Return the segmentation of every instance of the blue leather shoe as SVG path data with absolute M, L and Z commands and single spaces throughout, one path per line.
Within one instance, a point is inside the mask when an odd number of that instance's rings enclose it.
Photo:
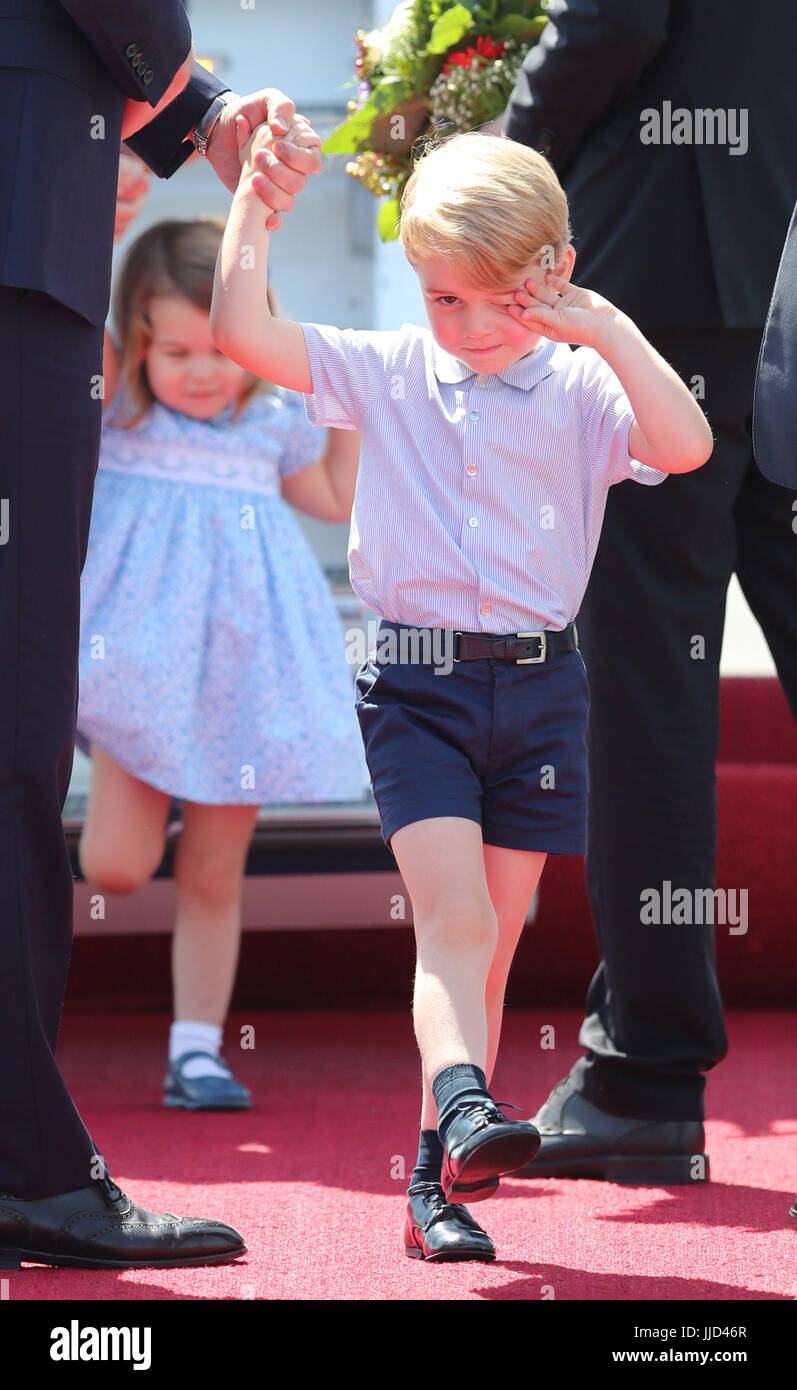
M 221 1110 L 251 1108 L 252 1103 L 251 1094 L 247 1088 L 236 1081 L 223 1059 L 206 1052 L 196 1050 L 183 1054 L 170 1064 L 164 1082 L 164 1093 L 163 1102 L 166 1107 Z M 183 1065 L 192 1058 L 212 1056 L 215 1062 L 226 1069 L 227 1075 L 223 1077 L 213 1076 L 186 1077 L 183 1073 Z

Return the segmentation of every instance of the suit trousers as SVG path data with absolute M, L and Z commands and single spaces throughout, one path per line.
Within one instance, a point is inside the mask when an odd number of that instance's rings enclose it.
M 0 286 L 0 772 L 0 1191 L 30 1199 L 85 1187 L 103 1172 L 96 1167 L 96 1147 L 78 1113 L 56 1062 L 55 1053 L 73 932 L 73 877 L 64 835 L 62 813 L 72 770 L 77 702 L 80 576 L 86 553 L 100 436 L 103 331 L 39 290 Z
M 586 1098 L 610 1113 L 654 1119 L 703 1119 L 705 1073 L 726 1055 L 727 1043 L 715 960 L 714 925 L 643 924 L 640 894 L 647 890 L 716 888 L 716 763 L 719 729 L 719 666 L 728 584 L 734 572 L 768 643 L 793 716 L 797 719 L 797 547 L 793 528 L 797 493 L 765 480 L 754 462 L 751 441 L 752 400 L 761 331 L 738 328 L 649 334 L 649 340 L 693 391 L 704 381 L 704 406 L 717 441 L 710 461 L 698 471 L 669 478 L 655 490 L 626 481 L 611 488 L 595 562 L 577 624 L 591 690 L 588 742 L 590 785 L 586 863 L 587 886 L 602 960 L 589 988 L 579 1041 L 587 1051 L 570 1073 Z M 736 882 L 718 886 L 738 889 L 750 885 Z

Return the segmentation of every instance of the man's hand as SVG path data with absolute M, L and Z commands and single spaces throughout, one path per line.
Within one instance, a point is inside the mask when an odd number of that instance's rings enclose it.
M 258 126 L 268 124 L 272 135 L 274 155 L 273 162 L 266 166 L 268 175 L 263 184 L 259 179 L 256 190 L 265 203 L 274 210 L 267 224 L 271 231 L 281 225 L 280 213 L 293 207 L 295 195 L 303 189 L 309 174 L 317 172 L 321 168 L 320 138 L 303 117 L 296 117 L 294 104 L 280 89 L 266 88 L 256 93 L 230 102 L 223 111 L 210 137 L 207 156 L 219 178 L 232 193 L 236 190 L 241 176 L 240 150 Z M 312 136 L 312 140 L 305 138 L 300 146 L 296 141 L 296 130 L 288 144 L 282 148 L 280 141 L 296 122 L 301 122 L 303 131 Z M 242 139 L 238 135 L 238 117 L 243 118 Z
M 515 291 L 516 303 L 506 308 L 512 317 L 528 329 L 554 341 L 587 345 L 597 347 L 607 329 L 611 329 L 620 315 L 616 306 L 592 291 L 572 285 L 569 280 L 550 272 L 545 275 L 544 285 L 530 278 L 525 281 L 525 287 Z
M 129 225 L 139 213 L 146 199 L 149 187 L 150 170 L 132 151 L 122 148 L 120 153 L 114 238 L 115 243 L 123 236 Z
M 253 189 L 274 215 L 267 220 L 267 229 L 273 230 L 280 225 L 279 213 L 293 206 L 295 194 L 303 188 L 307 178 L 297 173 L 296 163 L 303 159 L 309 171 L 315 158 L 319 137 L 304 117 L 297 114 L 287 134 L 275 143 L 270 126 L 264 123 L 248 135 L 248 123 L 240 116 L 237 121 L 238 148 L 241 167 L 241 181 L 249 179 Z M 281 159 L 275 151 L 275 145 L 279 146 L 285 157 Z M 287 159 L 292 160 L 292 166 L 288 168 Z

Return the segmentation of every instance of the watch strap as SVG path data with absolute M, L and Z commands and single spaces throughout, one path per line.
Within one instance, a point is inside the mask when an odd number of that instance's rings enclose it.
M 198 122 L 191 136 L 195 147 L 202 156 L 207 156 L 209 138 L 224 108 L 234 97 L 234 93 L 230 90 L 218 94 Z
M 156 117 L 125 142 L 127 146 L 140 156 L 151 170 L 160 178 L 170 178 L 196 151 L 194 143 L 187 132 L 193 130 L 207 112 L 214 98 L 230 89 L 217 77 L 196 61 L 187 87 Z

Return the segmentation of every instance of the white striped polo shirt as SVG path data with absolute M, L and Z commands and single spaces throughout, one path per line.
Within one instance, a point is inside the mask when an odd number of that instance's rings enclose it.
M 609 487 L 626 479 L 654 485 L 669 476 L 629 457 L 627 440 L 634 412 L 618 377 L 595 350 L 542 339 L 534 350 L 498 373 L 482 374 L 440 348 L 430 329 L 407 323 L 395 331 L 355 330 L 302 322 L 314 390 L 302 396 L 310 423 L 360 431 L 361 448 L 348 547 L 350 584 L 365 604 L 386 619 L 411 625 L 500 633 L 564 628 L 578 613 L 594 561 Z

